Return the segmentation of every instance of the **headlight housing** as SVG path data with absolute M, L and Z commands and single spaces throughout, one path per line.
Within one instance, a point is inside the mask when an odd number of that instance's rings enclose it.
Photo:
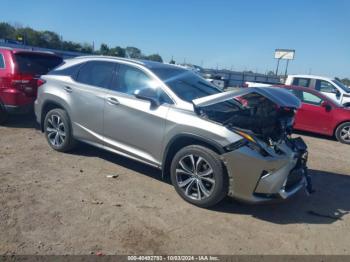
M 234 130 L 235 132 L 243 137 L 244 138 L 240 140 L 225 147 L 225 150 L 228 151 L 233 151 L 243 146 L 246 146 L 255 151 L 256 151 L 265 157 L 270 156 L 270 155 L 260 144 L 253 136 L 247 133 L 240 130 Z

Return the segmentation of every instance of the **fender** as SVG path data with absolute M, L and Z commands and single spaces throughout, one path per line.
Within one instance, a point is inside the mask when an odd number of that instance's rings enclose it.
M 172 145 L 178 140 L 184 138 L 188 138 L 196 140 L 209 145 L 216 150 L 219 154 L 223 154 L 225 151 L 222 145 L 221 145 L 215 141 L 198 135 L 190 133 L 179 133 L 170 139 L 170 140 L 166 146 L 163 154 L 162 163 L 161 170 L 162 168 L 162 177 L 164 178 L 166 174 L 165 174 L 167 166 L 169 159 L 167 159 L 169 151 Z

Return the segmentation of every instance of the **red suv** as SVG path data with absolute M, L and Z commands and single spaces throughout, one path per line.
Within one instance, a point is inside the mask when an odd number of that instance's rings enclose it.
M 19 49 L 0 47 L 0 124 L 6 120 L 8 114 L 23 113 L 27 113 L 32 110 L 34 101 L 36 97 L 38 84 L 39 86 L 42 80 L 39 79 L 40 75 L 46 74 L 49 71 L 63 62 L 61 57 L 49 52 L 42 52 Z

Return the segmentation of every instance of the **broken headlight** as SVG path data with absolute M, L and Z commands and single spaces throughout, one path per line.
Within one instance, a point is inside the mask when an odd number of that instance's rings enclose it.
M 239 130 L 235 130 L 235 132 L 242 136 L 244 138 L 240 140 L 225 147 L 225 150 L 228 151 L 233 151 L 243 146 L 246 146 L 255 151 L 259 152 L 263 157 L 269 156 L 269 154 L 260 144 L 254 137 L 249 134 Z

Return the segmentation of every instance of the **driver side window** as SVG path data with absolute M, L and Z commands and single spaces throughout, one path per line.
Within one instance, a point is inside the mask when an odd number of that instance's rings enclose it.
M 330 82 L 322 80 L 317 80 L 316 85 L 316 90 L 321 91 L 319 92 L 336 93 L 336 89 L 337 90 Z
M 173 104 L 172 100 L 168 97 L 162 89 L 158 87 L 156 82 L 140 69 L 124 64 L 119 64 L 119 70 L 116 76 L 116 82 L 112 88 L 113 90 L 131 95 L 134 95 L 135 92 L 144 89 L 151 88 L 156 89 L 155 93 L 157 97 L 154 97 L 161 102 L 166 103 Z
M 303 90 L 302 95 L 303 93 L 302 101 L 309 104 L 317 105 L 321 105 L 321 104 L 323 100 L 319 97 L 311 93 L 305 92 Z

